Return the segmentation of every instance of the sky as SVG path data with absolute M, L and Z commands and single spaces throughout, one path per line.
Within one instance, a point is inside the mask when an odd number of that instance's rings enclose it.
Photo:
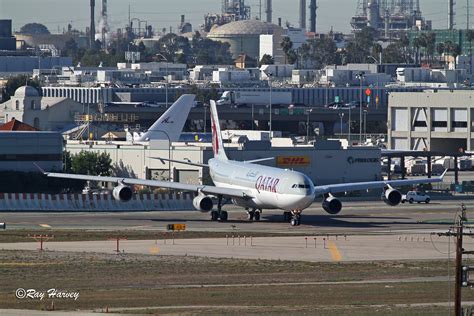
M 109 18 L 112 29 L 122 28 L 128 20 L 129 5 L 130 5 L 131 17 L 146 21 L 156 29 L 160 30 L 171 26 L 175 29 L 179 22 L 181 14 L 185 14 L 187 21 L 191 22 L 196 30 L 203 21 L 203 17 L 207 12 L 219 13 L 221 9 L 221 0 L 108 0 Z M 69 22 L 76 28 L 82 30 L 89 24 L 89 0 L 0 0 L 0 19 L 13 19 L 13 29 L 18 30 L 23 25 L 30 22 L 37 22 L 45 24 L 52 33 L 62 32 Z M 318 0 L 318 16 L 317 27 L 319 32 L 327 32 L 333 27 L 335 31 L 349 32 L 350 28 L 349 23 L 351 16 L 355 14 L 358 0 Z M 433 28 L 447 28 L 447 0 L 420 0 L 421 10 L 426 19 L 433 20 Z M 275 23 L 280 16 L 284 22 L 288 21 L 294 25 L 298 26 L 298 0 L 273 0 L 273 20 Z M 467 15 L 467 0 L 457 0 L 457 15 L 456 19 L 457 27 L 465 28 Z M 259 10 L 259 0 L 246 0 L 246 4 L 251 6 L 252 16 L 258 16 Z M 98 19 L 101 0 L 96 0 L 96 18 Z M 474 11 L 473 3 L 471 11 Z

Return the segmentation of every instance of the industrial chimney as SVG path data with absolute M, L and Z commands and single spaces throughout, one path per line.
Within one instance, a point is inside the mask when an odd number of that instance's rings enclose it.
M 266 22 L 271 23 L 272 21 L 272 0 L 266 0 Z
M 90 28 L 89 32 L 90 42 L 90 46 L 91 48 L 94 46 L 95 40 L 95 33 L 96 35 L 95 26 L 95 14 L 94 16 L 95 10 L 95 0 L 90 0 Z
M 306 29 L 306 0 L 300 0 L 299 5 L 299 27 L 304 30 Z
M 317 12 L 317 0 L 311 0 L 310 5 L 310 32 L 316 33 Z

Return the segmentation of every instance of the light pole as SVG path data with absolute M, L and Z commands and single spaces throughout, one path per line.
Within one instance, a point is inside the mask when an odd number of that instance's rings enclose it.
M 168 60 L 165 56 L 160 53 L 156 54 L 156 56 L 158 56 L 162 58 L 162 59 L 166 61 L 166 80 L 165 84 L 166 102 L 166 108 L 168 108 L 168 78 L 169 74 L 168 69 L 168 64 L 169 64 Z
M 307 119 L 306 130 L 307 128 L 306 135 L 307 133 L 306 139 L 307 145 L 309 142 L 309 129 L 310 117 L 310 113 L 311 113 L 313 109 L 312 108 L 307 110 Z
M 153 132 L 160 132 L 164 134 L 167 137 L 168 141 L 168 161 L 169 177 L 169 181 L 173 180 L 172 179 L 171 174 L 171 161 L 169 160 L 173 159 L 171 157 L 171 147 L 172 145 L 171 140 L 169 135 L 166 131 L 162 130 L 153 130 Z
M 360 80 L 360 99 L 359 110 L 360 114 L 359 127 L 359 144 L 363 143 L 362 142 L 362 125 L 363 117 L 362 119 L 363 113 L 363 109 L 362 111 L 363 105 L 363 90 L 362 86 L 363 84 L 364 74 L 365 73 L 361 72 L 357 75 L 356 74 L 356 78 Z
M 340 112 L 342 113 L 339 113 L 340 121 L 340 134 L 342 138 L 343 132 L 343 121 L 344 113 Z
M 269 116 L 269 131 L 270 135 L 269 136 L 271 141 L 272 137 L 272 80 L 271 82 L 272 76 L 273 74 L 269 72 L 270 73 L 267 73 L 270 90 L 269 101 L 270 101 L 269 108 L 270 111 Z
M 366 129 L 367 125 L 367 110 L 364 109 L 364 137 L 366 142 L 367 140 L 367 127 Z

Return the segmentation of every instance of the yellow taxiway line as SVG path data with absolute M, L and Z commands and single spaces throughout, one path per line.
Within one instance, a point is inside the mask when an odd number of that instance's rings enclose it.
M 332 260 L 336 262 L 338 262 L 342 260 L 342 256 L 339 251 L 336 245 L 333 241 L 329 241 L 328 244 L 329 250 L 331 254 Z

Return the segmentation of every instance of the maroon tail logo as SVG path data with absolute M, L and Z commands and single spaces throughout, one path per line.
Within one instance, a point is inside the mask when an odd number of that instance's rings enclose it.
M 219 144 L 217 130 L 216 124 L 213 117 L 212 118 L 212 141 L 214 154 L 217 155 L 219 150 Z

